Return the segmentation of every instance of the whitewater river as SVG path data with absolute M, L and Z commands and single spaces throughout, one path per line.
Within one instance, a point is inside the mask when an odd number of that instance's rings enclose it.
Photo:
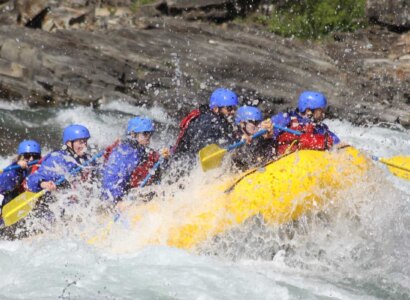
M 382 165 L 377 164 L 368 185 L 358 185 L 346 192 L 343 202 L 336 212 L 331 211 L 313 221 L 302 220 L 296 228 L 288 228 L 289 235 L 284 234 L 285 229 L 263 228 L 247 224 L 191 252 L 165 246 L 131 247 L 136 236 L 131 232 L 120 236 L 102 247 L 91 245 L 80 235 L 96 224 L 92 214 L 82 214 L 81 228 L 74 222 L 33 238 L 19 241 L 0 241 L 0 264 L 1 270 L 0 299 L 410 299 L 410 211 L 410 182 L 396 178 Z M 160 125 L 160 132 L 154 136 L 153 144 L 155 148 L 172 144 L 176 122 L 160 109 L 142 110 L 124 103 L 106 105 L 97 110 L 89 108 L 45 109 L 30 110 L 22 103 L 12 104 L 0 101 L 0 165 L 3 169 L 14 156 L 18 141 L 27 137 L 36 139 L 42 143 L 45 153 L 60 146 L 61 130 L 70 123 L 85 124 L 93 134 L 90 142 L 98 149 L 107 146 L 117 137 L 122 137 L 128 119 L 135 114 L 145 114 L 155 119 Z M 366 152 L 382 157 L 398 155 L 410 155 L 410 132 L 401 128 L 387 129 L 379 127 L 357 127 L 345 121 L 326 122 L 344 141 Z M 192 186 L 199 185 L 203 179 L 200 171 L 191 176 Z M 190 187 L 178 193 L 183 197 L 188 196 Z M 91 196 L 90 202 L 98 203 L 98 197 Z M 197 201 L 204 201 L 208 199 L 194 199 L 192 206 Z

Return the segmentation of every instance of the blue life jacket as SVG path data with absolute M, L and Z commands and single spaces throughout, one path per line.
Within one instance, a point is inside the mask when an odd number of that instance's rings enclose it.
M 292 118 L 297 118 L 298 121 L 302 126 L 313 122 L 311 119 L 303 117 L 295 111 L 285 112 L 285 113 L 281 112 L 271 118 L 271 122 L 282 127 L 287 127 L 290 125 Z M 322 122 L 320 123 L 316 123 L 314 129 L 314 134 L 326 134 L 326 133 L 332 137 L 334 145 L 340 143 L 340 139 L 337 135 L 330 131 L 327 125 Z M 275 139 L 283 132 L 279 129 L 274 128 L 274 135 Z
M 71 171 L 79 166 L 89 159 L 88 154 L 80 158 L 74 155 L 71 150 L 66 150 L 60 150 L 52 152 L 45 157 L 42 162 L 38 170 L 34 173 L 28 176 L 27 181 L 27 185 L 30 191 L 34 192 L 38 192 L 42 190 L 40 186 L 41 182 L 46 181 L 51 181 L 55 182 L 62 176 L 67 176 Z
M 135 141 L 134 141 L 128 139 L 121 142 L 111 153 L 105 166 L 103 171 L 102 182 L 103 191 L 102 195 L 105 200 L 119 201 L 127 192 L 130 188 L 131 175 L 139 164 L 144 161 L 146 154 L 145 147 L 141 146 Z
M 21 185 L 23 181 L 29 173 L 30 168 L 24 170 L 20 168 L 5 172 L 0 174 L 0 194 L 4 196 L 2 205 L 4 205 L 17 196 L 21 191 Z M 9 167 L 17 165 L 17 162 L 13 162 Z

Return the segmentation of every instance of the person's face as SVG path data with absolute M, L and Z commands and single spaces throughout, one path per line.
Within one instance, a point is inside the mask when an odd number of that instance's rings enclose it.
M 219 112 L 225 116 L 225 117 L 230 118 L 228 117 L 233 117 L 235 114 L 236 110 L 236 106 L 224 106 L 219 108 Z
M 307 108 L 304 114 L 305 117 L 309 118 L 315 122 L 320 122 L 324 120 L 325 118 L 325 110 L 321 108 L 319 108 L 312 110 Z
M 87 149 L 88 140 L 86 139 L 80 139 L 72 142 L 72 148 L 75 154 L 81 157 L 86 153 Z M 70 143 L 69 141 L 68 143 Z
M 24 153 L 21 157 L 21 159 L 26 161 L 29 162 L 35 160 L 40 159 L 41 156 L 39 154 L 35 153 Z
M 316 108 L 318 109 L 313 110 L 312 115 L 313 120 L 317 122 L 320 122 L 324 120 L 325 118 L 325 110 L 321 108 Z
M 256 133 L 259 129 L 258 124 L 258 122 L 250 121 L 246 122 L 242 122 L 241 124 L 241 128 L 244 133 L 248 135 L 252 135 Z
M 147 132 L 149 131 L 145 132 L 137 133 L 136 138 L 138 143 L 143 146 L 148 146 L 150 143 L 151 138 L 152 134 L 152 132 Z

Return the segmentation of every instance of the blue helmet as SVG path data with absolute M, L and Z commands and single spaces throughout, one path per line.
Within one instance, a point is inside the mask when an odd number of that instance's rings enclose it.
M 222 88 L 217 88 L 211 95 L 210 99 L 210 103 L 209 105 L 211 109 L 215 107 L 233 106 L 237 106 L 238 104 L 238 98 L 236 94 L 232 91 L 228 89 Z
M 262 121 L 263 118 L 262 113 L 257 107 L 249 106 L 243 106 L 238 109 L 236 113 L 235 120 L 236 124 L 239 124 L 240 122 L 257 121 Z
M 19 144 L 17 152 L 19 156 L 20 155 L 27 153 L 35 153 L 41 155 L 41 147 L 39 143 L 33 140 L 25 140 Z
M 154 123 L 153 122 L 150 118 L 140 117 L 135 117 L 129 120 L 126 133 L 131 134 L 132 132 L 136 133 L 147 132 L 151 132 L 155 131 Z
M 313 110 L 319 108 L 325 109 L 327 105 L 327 100 L 325 96 L 322 93 L 314 91 L 305 91 L 300 94 L 298 104 L 298 108 L 301 113 L 305 112 L 307 108 Z
M 80 139 L 88 139 L 90 138 L 90 134 L 88 129 L 84 126 L 80 125 L 69 125 L 64 129 L 63 136 L 63 144 L 65 144 L 69 141 L 74 141 Z

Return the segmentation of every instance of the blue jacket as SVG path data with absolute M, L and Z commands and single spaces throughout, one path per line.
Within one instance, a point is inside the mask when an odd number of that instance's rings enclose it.
M 125 140 L 120 143 L 112 152 L 110 155 L 103 171 L 102 183 L 103 191 L 103 199 L 109 200 L 118 201 L 127 193 L 130 188 L 130 181 L 132 173 L 139 164 L 144 161 L 146 154 L 145 148 L 130 140 Z
M 3 205 L 4 205 L 19 194 L 21 185 L 23 181 L 29 173 L 29 169 L 24 170 L 20 168 L 5 172 L 0 174 L 0 194 L 4 196 Z M 9 166 L 14 166 L 18 163 L 14 162 Z
M 59 150 L 51 153 L 46 156 L 43 160 L 38 170 L 34 173 L 28 176 L 27 181 L 27 185 L 30 191 L 34 192 L 38 192 L 42 190 L 40 186 L 41 182 L 46 181 L 51 181 L 55 182 L 62 176 L 67 176 L 73 170 L 83 163 L 88 159 L 88 155 L 81 159 L 75 156 L 68 150 Z
M 309 118 L 305 118 L 296 112 L 291 110 L 291 112 L 279 113 L 271 118 L 272 123 L 283 127 L 287 127 L 290 125 L 292 117 L 296 117 L 301 125 L 307 124 L 313 122 Z M 327 125 L 321 122 L 322 123 L 316 123 L 314 129 L 314 134 L 327 134 L 331 136 L 333 140 L 333 144 L 341 143 L 339 137 L 331 131 L 329 129 Z M 283 131 L 278 129 L 274 128 L 274 138 L 276 139 Z

